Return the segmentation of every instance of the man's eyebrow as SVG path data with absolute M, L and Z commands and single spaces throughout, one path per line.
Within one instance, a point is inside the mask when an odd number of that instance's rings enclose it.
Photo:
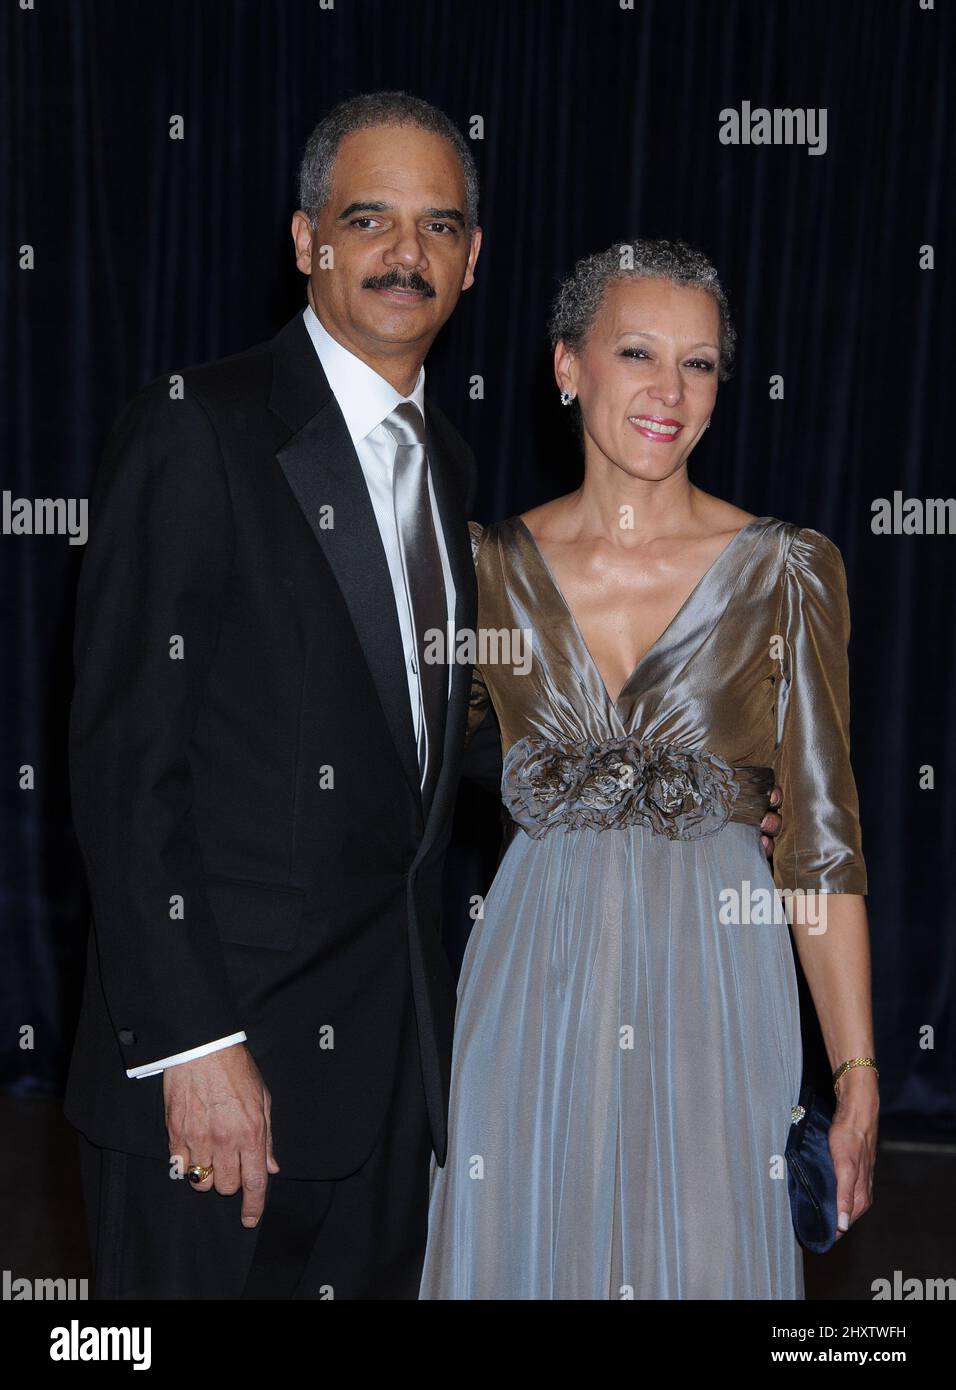
M 337 221 L 344 221 L 357 214 L 392 211 L 395 205 L 379 200 L 353 202 L 338 214 Z M 465 227 L 465 219 L 461 210 L 456 208 L 441 208 L 431 207 L 423 210 L 423 216 L 436 219 L 444 219 L 453 221 L 463 228 Z
M 454 221 L 464 228 L 465 224 L 465 219 L 462 211 L 456 208 L 428 208 L 423 212 L 426 216 L 438 219 L 445 219 Z
M 337 220 L 342 221 L 358 212 L 379 212 L 391 210 L 392 205 L 382 201 L 362 201 L 349 204 L 338 216 Z

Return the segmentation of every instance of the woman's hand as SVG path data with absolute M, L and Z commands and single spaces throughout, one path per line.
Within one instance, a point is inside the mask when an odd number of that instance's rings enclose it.
M 837 1084 L 837 1105 L 829 1133 L 829 1144 L 837 1179 L 838 1239 L 872 1206 L 876 1150 L 879 1101 L 877 1074 L 871 1069 L 856 1067 L 845 1073 Z

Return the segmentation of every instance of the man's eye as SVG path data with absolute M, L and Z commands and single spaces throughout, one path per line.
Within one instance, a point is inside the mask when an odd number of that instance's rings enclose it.
M 437 230 L 439 232 L 451 232 L 454 230 L 450 224 L 440 223 L 434 223 L 428 224 L 429 228 L 433 231 Z
M 352 226 L 357 226 L 361 224 L 369 225 L 375 220 L 367 215 L 362 217 L 358 217 L 351 219 L 350 224 Z

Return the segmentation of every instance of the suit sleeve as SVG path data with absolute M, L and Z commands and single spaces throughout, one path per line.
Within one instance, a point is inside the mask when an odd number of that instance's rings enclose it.
M 868 886 L 862 853 L 857 791 L 850 761 L 848 649 L 850 622 L 845 573 L 840 551 L 825 535 L 807 528 L 795 534 L 786 562 L 781 610 L 781 634 L 783 638 L 783 669 L 777 708 L 778 734 L 775 768 L 783 796 L 781 812 L 783 824 L 774 846 L 773 871 L 777 888 L 865 895 Z
M 118 1046 L 117 1062 L 128 1072 L 242 1031 L 216 926 L 205 894 L 201 853 L 194 819 L 189 744 L 198 720 L 228 596 L 234 541 L 231 499 L 216 434 L 202 404 L 193 399 L 170 400 L 163 382 L 135 397 L 113 429 L 91 498 L 91 529 L 79 581 L 74 648 L 75 684 L 70 719 L 70 770 L 74 822 L 89 881 L 102 983 Z
M 483 674 L 477 665 L 473 671 L 470 697 L 465 749 L 462 766 L 462 776 L 496 795 L 500 790 L 502 767 L 502 754 L 500 729 Z M 478 554 L 484 530 L 479 523 L 472 521 L 469 525 L 473 558 L 477 567 Z

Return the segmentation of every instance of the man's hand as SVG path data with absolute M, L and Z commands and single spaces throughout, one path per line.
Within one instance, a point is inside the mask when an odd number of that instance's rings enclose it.
M 770 810 L 760 823 L 761 835 L 761 845 L 767 858 L 771 858 L 773 853 L 773 839 L 778 834 L 782 824 L 781 816 Z M 771 806 L 779 806 L 782 800 L 782 789 L 775 785 L 769 799 Z
M 242 1188 L 241 1222 L 246 1227 L 256 1227 L 264 1207 L 268 1175 L 280 1172 L 272 1147 L 270 1094 L 246 1045 L 239 1043 L 164 1070 L 165 1116 L 171 1155 L 180 1156 L 184 1171 L 194 1163 L 214 1170 L 195 1190 L 205 1193 L 213 1188 L 222 1195 L 230 1195 Z

